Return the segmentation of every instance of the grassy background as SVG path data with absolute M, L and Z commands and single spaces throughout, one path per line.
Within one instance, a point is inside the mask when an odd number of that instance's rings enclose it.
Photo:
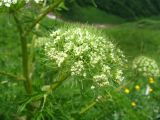
M 158 28 L 157 27 L 158 24 L 156 22 L 152 22 L 154 23 L 149 25 L 151 26 L 146 25 L 142 25 L 138 23 L 140 22 L 137 22 L 133 23 L 129 23 L 121 25 L 120 26 L 109 29 L 105 29 L 104 32 L 109 35 L 113 37 L 118 44 L 125 53 L 127 57 L 131 60 L 135 57 L 139 55 L 145 55 L 153 58 L 157 60 L 158 63 L 160 61 L 160 57 L 158 56 L 160 53 L 160 40 L 159 42 L 160 37 L 160 33 L 159 29 L 154 29 L 154 27 Z

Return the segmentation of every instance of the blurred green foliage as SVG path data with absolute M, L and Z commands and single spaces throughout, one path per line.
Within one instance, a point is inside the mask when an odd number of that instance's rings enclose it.
M 119 16 L 129 20 L 138 19 L 136 18 L 143 17 L 157 15 L 159 14 L 160 10 L 160 1 L 158 0 L 75 0 L 77 4 L 83 7 L 89 6 L 93 6 L 105 11 L 107 13 Z M 70 6 L 69 4 L 69 8 L 72 8 L 71 4 Z M 70 3 L 67 0 L 65 1 L 68 3 Z
M 65 6 L 68 6 L 68 10 L 67 11 L 65 10 L 66 11 L 61 11 L 61 14 L 62 18 L 63 18 L 69 21 L 73 21 L 92 24 L 94 23 L 95 24 L 118 24 L 123 23 L 126 21 L 123 18 L 116 16 L 112 14 L 106 13 L 105 11 L 98 9 L 93 6 L 81 6 L 78 4 L 74 2 L 73 3 L 69 3 Z

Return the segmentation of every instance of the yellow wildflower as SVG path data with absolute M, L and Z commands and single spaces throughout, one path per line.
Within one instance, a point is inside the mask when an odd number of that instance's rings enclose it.
M 153 89 L 151 88 L 150 87 L 149 92 L 153 92 Z
M 134 102 L 131 102 L 131 106 L 134 107 L 136 106 L 136 102 L 132 101 Z
M 127 94 L 129 94 L 130 90 L 127 88 L 123 91 Z
M 152 84 L 155 82 L 153 78 L 151 76 L 149 79 L 149 83 Z
M 140 90 L 140 86 L 138 85 L 136 85 L 135 88 L 137 91 Z

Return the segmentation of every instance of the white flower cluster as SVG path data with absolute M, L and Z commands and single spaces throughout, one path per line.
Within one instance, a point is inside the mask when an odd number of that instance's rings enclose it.
M 94 81 L 96 82 L 99 87 L 101 87 L 105 86 L 109 84 L 108 77 L 107 78 L 106 74 L 102 73 L 103 74 L 93 76 Z M 93 88 L 95 86 L 90 87 Z
M 109 38 L 103 37 L 98 33 L 94 34 L 94 32 L 85 28 L 71 28 L 69 29 L 59 29 L 55 31 L 54 31 L 50 34 L 50 38 L 39 38 L 36 43 L 36 46 L 40 48 L 44 47 L 44 53 L 50 62 L 54 62 L 57 66 L 58 70 L 60 68 L 64 68 L 64 67 L 70 70 L 72 78 L 73 77 L 77 77 L 79 76 L 84 79 L 89 79 L 93 80 L 94 86 L 91 87 L 93 88 L 97 86 L 100 87 L 105 86 L 109 84 L 109 81 L 118 81 L 116 80 L 122 81 L 124 77 L 123 76 L 123 69 L 124 63 L 126 60 L 121 50 L 117 49 L 115 45 L 110 41 L 109 42 Z M 44 39 L 45 42 L 41 41 Z
M 10 7 L 12 5 L 19 3 L 18 2 L 18 0 L 1 0 L 0 2 L 0 6 L 5 5 L 3 6 Z M 36 4 L 37 3 L 44 1 L 42 0 L 33 0 Z M 32 0 L 25 0 L 23 1 L 26 3 L 27 3 Z
M 155 60 L 147 57 L 145 56 L 138 56 L 140 57 L 136 57 L 133 61 L 133 65 L 132 66 L 134 70 L 135 70 L 140 74 L 142 74 L 142 76 L 149 77 L 155 77 L 160 75 L 159 72 L 160 74 L 159 68 Z
M 50 48 L 48 52 L 47 51 L 47 56 L 51 57 L 50 58 L 50 59 L 55 60 L 56 64 L 57 62 L 57 64 L 59 68 L 68 55 L 64 52 L 62 51 L 58 51 L 54 48 Z
M 71 75 L 78 75 L 82 73 L 80 72 L 82 72 L 84 68 L 83 63 L 83 61 L 79 61 L 75 62 L 73 66 L 71 68 Z

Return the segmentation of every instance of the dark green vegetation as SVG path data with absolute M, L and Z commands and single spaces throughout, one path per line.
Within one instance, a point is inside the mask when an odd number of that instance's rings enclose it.
M 106 33 L 114 37 L 116 41 L 126 54 L 131 61 L 135 56 L 140 55 L 145 55 L 153 58 L 157 60 L 157 62 L 160 61 L 160 57 L 158 55 L 160 52 L 159 50 L 160 46 L 160 40 L 159 42 L 160 36 L 160 29 L 158 28 L 159 24 L 159 22 L 158 21 L 150 20 L 143 20 L 132 23 L 127 23 L 120 26 L 115 27 L 110 29 L 106 29 L 105 32 Z
M 92 6 L 82 7 L 84 6 L 79 6 L 78 4 L 74 3 L 75 4 L 71 4 L 67 11 L 63 11 L 62 14 L 62 18 L 63 18 L 67 20 L 80 22 L 92 24 L 92 23 L 107 24 L 107 23 L 116 24 L 124 23 L 126 21 L 123 18 L 116 16 L 112 14 L 107 14 L 106 12 L 96 8 Z
M 107 12 L 108 13 L 112 14 L 128 19 L 136 19 L 140 17 L 145 17 L 149 16 L 158 15 L 160 11 L 160 1 L 158 0 L 129 0 L 131 1 L 125 0 L 76 0 L 76 3 L 80 5 L 81 6 L 95 6 Z

